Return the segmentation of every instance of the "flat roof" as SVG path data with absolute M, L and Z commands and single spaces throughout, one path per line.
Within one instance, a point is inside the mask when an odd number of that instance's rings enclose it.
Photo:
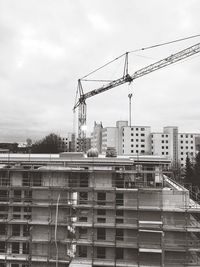
M 129 163 L 138 162 L 164 163 L 169 164 L 171 161 L 167 158 L 162 156 L 146 155 L 123 155 L 115 157 L 105 157 L 105 155 L 100 155 L 97 157 L 88 157 L 82 153 L 76 153 L 70 152 L 72 153 L 60 154 L 12 154 L 8 153 L 0 154 L 0 162 L 6 163 L 15 161 L 18 162 L 24 161 L 27 162 L 63 162 L 67 161 L 82 162 L 104 162 L 110 163 L 131 162 Z

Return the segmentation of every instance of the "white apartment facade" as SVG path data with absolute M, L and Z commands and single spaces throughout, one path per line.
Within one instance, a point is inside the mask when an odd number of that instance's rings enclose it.
M 148 126 L 133 126 L 131 127 L 127 126 L 123 128 L 123 131 L 122 146 L 123 148 L 122 153 L 125 154 L 151 154 L 151 128 Z
M 185 166 L 183 164 L 185 163 L 187 155 L 190 157 L 191 161 L 194 161 L 196 155 L 199 150 L 200 140 L 200 134 L 194 133 L 179 133 L 178 138 L 178 155 L 180 162 L 181 166 Z
M 162 132 L 151 132 L 151 126 L 128 126 L 128 121 L 116 121 L 116 127 L 111 127 L 101 128 L 102 134 L 102 140 L 100 134 L 98 134 L 98 138 L 94 139 L 92 135 L 92 147 L 98 148 L 94 143 L 102 143 L 102 150 L 99 152 L 105 155 L 107 148 L 112 147 L 116 149 L 118 155 L 139 155 L 143 154 L 147 155 L 151 154 L 157 156 L 163 156 L 171 159 L 172 163 L 174 167 L 184 167 L 187 155 L 191 158 L 192 162 L 194 160 L 196 155 L 200 149 L 200 134 L 196 133 L 178 133 L 178 126 L 168 126 L 164 127 Z

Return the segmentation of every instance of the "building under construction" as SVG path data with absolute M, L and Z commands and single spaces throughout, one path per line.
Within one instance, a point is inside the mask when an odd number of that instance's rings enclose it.
M 119 267 L 154 266 L 200 266 L 200 248 L 199 244 L 200 230 L 200 205 L 190 198 L 189 191 L 169 178 L 168 168 L 170 161 L 163 157 L 147 156 L 107 158 L 95 157 L 86 157 L 80 153 L 66 153 L 59 155 L 0 155 L 0 267 L 23 267 L 27 266 L 38 267 L 42 266 L 69 267 L 115 266 Z

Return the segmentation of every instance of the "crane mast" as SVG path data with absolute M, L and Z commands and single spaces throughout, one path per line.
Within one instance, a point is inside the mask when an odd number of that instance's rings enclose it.
M 179 61 L 183 60 L 200 52 L 200 43 L 198 43 L 178 52 L 145 67 L 138 70 L 131 75 L 128 74 L 128 51 L 126 54 L 124 72 L 122 77 L 118 79 L 112 81 L 96 89 L 90 91 L 84 94 L 80 78 L 78 82 L 79 99 L 74 106 L 74 111 L 77 107 L 79 108 L 78 117 L 78 134 L 79 146 L 79 150 L 85 152 L 86 133 L 85 131 L 87 114 L 86 113 L 86 99 L 121 85 L 125 83 L 130 83 L 134 80 L 155 71 L 162 68 L 166 67 Z

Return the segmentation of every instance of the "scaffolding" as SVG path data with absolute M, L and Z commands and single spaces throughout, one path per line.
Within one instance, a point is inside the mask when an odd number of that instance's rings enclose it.
M 73 160 L 45 163 L 30 161 L 25 164 L 18 165 L 13 161 L 0 169 L 0 266 L 13 267 L 57 266 L 61 267 L 72 266 L 110 266 L 117 267 L 128 266 L 132 267 L 141 266 L 200 266 L 200 205 L 198 201 L 190 198 L 191 195 L 189 191 L 164 175 L 159 161 L 147 166 L 143 163 L 135 163 L 129 160 L 86 160 L 81 161 Z

